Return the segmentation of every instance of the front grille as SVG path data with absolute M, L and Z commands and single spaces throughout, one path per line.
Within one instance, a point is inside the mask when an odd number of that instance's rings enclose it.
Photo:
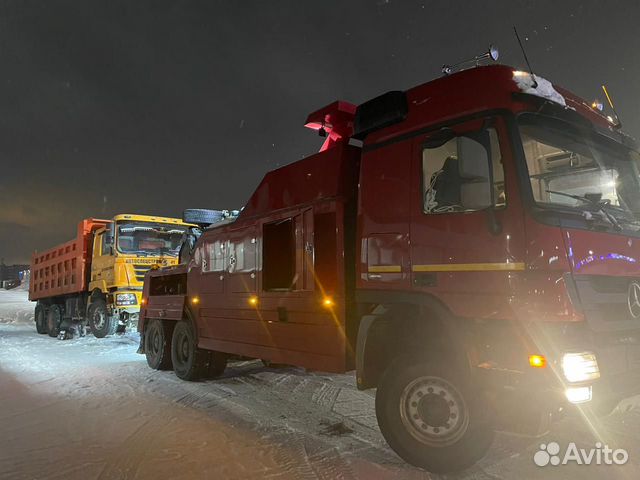
M 133 267 L 136 279 L 139 282 L 143 282 L 146 272 L 150 270 L 151 266 L 152 265 L 133 265 Z
M 588 322 L 596 331 L 640 328 L 640 318 L 635 318 L 631 315 L 628 304 L 629 287 L 632 282 L 640 283 L 640 279 L 631 277 L 578 275 L 574 278 L 581 304 Z

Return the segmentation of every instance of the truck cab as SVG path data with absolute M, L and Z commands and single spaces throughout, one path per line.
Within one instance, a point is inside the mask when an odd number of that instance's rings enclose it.
M 91 293 L 88 308 L 88 321 L 94 335 L 101 337 L 114 333 L 118 329 L 123 331 L 128 326 L 137 324 L 141 301 L 141 296 L 144 276 L 150 269 L 176 264 L 181 243 L 189 225 L 177 219 L 134 214 L 120 214 L 115 216 L 109 224 L 97 230 L 94 234 L 89 284 L 88 288 Z
M 538 435 L 554 418 L 577 408 L 587 416 L 610 412 L 621 398 L 640 391 L 640 156 L 634 141 L 620 130 L 619 124 L 582 99 L 539 76 L 499 64 L 463 70 L 406 90 L 389 92 L 357 106 L 339 100 L 309 115 L 306 124 L 327 138 L 320 152 L 267 174 L 233 223 L 209 226 L 197 240 L 192 257 L 180 265 L 150 272 L 145 279 L 141 320 L 141 347 L 151 368 L 172 368 L 179 377 L 191 381 L 207 372 L 224 370 L 224 355 L 235 354 L 333 372 L 355 371 L 359 389 L 376 388 L 376 413 L 382 433 L 391 447 L 408 462 L 437 473 L 466 468 L 485 454 L 497 429 Z

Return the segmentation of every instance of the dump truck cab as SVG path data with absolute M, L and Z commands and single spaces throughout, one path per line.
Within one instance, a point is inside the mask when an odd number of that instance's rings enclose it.
M 136 325 L 140 308 L 141 293 L 145 274 L 149 269 L 177 264 L 179 250 L 185 234 L 190 225 L 174 218 L 132 214 L 120 214 L 115 216 L 109 224 L 97 230 L 94 235 L 89 287 L 90 294 L 89 305 L 89 322 L 94 332 L 109 334 L 118 328 L 123 329 L 128 325 Z

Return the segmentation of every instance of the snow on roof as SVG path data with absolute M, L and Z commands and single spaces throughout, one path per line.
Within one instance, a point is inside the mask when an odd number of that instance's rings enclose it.
M 553 86 L 551 82 L 537 75 L 521 71 L 513 71 L 513 79 L 520 90 L 524 93 L 537 96 L 554 102 L 566 107 L 566 103 L 565 99 Z M 534 87 L 534 78 L 538 85 Z

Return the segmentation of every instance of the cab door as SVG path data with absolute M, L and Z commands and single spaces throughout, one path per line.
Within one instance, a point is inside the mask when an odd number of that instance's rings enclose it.
M 91 289 L 98 288 L 104 292 L 113 282 L 114 276 L 114 270 L 112 246 L 107 243 L 108 236 L 106 230 L 102 229 L 95 234 L 94 238 L 91 269 Z
M 454 123 L 416 138 L 413 145 L 411 192 L 412 198 L 410 230 L 411 279 L 412 289 L 431 293 L 457 315 L 478 318 L 508 318 L 512 277 L 524 271 L 524 232 L 522 210 L 518 195 L 516 174 L 505 123 L 500 117 L 488 117 L 465 122 Z

